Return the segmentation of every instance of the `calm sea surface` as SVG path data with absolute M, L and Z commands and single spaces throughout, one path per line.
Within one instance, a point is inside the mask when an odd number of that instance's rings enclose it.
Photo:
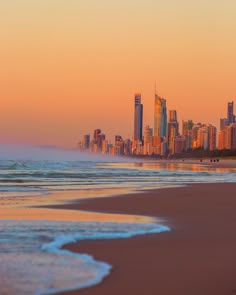
M 66 212 L 62 210 L 44 209 L 34 208 L 38 205 L 64 203 L 74 199 L 107 196 L 143 189 L 182 185 L 195 182 L 235 182 L 235 169 L 216 169 L 197 164 L 177 163 L 111 163 L 111 160 L 104 162 L 100 161 L 74 160 L 67 161 L 49 160 L 0 160 L 0 290 L 0 294 L 15 294 L 19 295 L 42 294 L 52 294 L 58 291 L 84 287 L 98 283 L 110 272 L 111 266 L 105 262 L 96 261 L 90 256 L 84 253 L 76 254 L 60 249 L 62 245 L 74 241 L 86 239 L 98 239 L 127 238 L 135 235 L 147 233 L 157 233 L 170 230 L 162 221 L 144 217 L 89 213 L 77 211 Z M 29 206 L 35 206 L 29 210 Z

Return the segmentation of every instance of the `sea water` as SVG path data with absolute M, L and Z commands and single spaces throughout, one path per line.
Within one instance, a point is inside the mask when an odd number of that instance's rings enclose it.
M 76 220 L 58 217 L 47 220 L 46 215 L 35 218 L 36 207 L 28 210 L 28 206 L 71 201 L 71 199 L 57 199 L 60 191 L 76 191 L 72 195 L 82 199 L 100 196 L 108 196 L 143 189 L 182 185 L 195 182 L 230 182 L 235 181 L 235 169 L 226 170 L 210 168 L 202 165 L 179 163 L 146 163 L 109 159 L 103 160 L 84 158 L 77 160 L 73 152 L 73 159 L 35 159 L 35 156 L 30 159 L 0 159 L 0 205 L 2 217 L 0 221 L 0 295 L 11 295 L 51 294 L 64 290 L 77 289 L 99 283 L 104 277 L 108 275 L 112 266 L 103 261 L 96 261 L 90 256 L 85 253 L 76 254 L 60 248 L 65 244 L 86 239 L 104 239 L 127 238 L 135 235 L 157 233 L 171 230 L 162 221 L 149 218 L 132 216 L 126 217 L 109 215 L 109 219 L 102 213 L 99 219 L 92 215 L 87 216 L 86 222 L 79 212 L 73 213 L 78 215 Z M 18 215 L 23 210 L 30 215 L 23 214 L 21 219 Z M 72 216 L 72 212 L 67 216 Z
M 86 254 L 75 254 L 66 250 L 59 249 L 64 245 L 76 241 L 87 239 L 104 239 L 125 238 L 140 234 L 155 233 L 170 230 L 166 226 L 151 224 L 137 224 L 102 222 L 97 223 L 91 222 L 76 222 L 32 221 L 0 221 L 1 234 L 0 255 L 0 294 L 17 294 L 21 295 L 36 294 L 52 294 L 58 291 L 67 290 L 84 287 L 99 283 L 110 272 L 111 266 L 104 262 L 95 261 L 92 257 Z

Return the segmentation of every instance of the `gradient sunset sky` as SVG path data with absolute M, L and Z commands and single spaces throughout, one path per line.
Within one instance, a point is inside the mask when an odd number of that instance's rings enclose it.
M 218 127 L 220 117 L 226 117 L 226 105 L 228 101 L 236 101 L 236 0 L 230 0 L 118 0 L 1 0 L 0 5 L 0 133 L 0 143 L 19 143 L 50 144 L 74 146 L 82 135 L 99 128 L 112 140 L 115 134 L 120 134 L 125 138 L 133 134 L 133 98 L 135 92 L 141 92 L 144 106 L 144 123 L 153 126 L 154 85 L 156 80 L 158 94 L 166 98 L 168 109 L 177 109 L 179 122 L 183 119 L 191 119 L 195 122 L 212 123 Z

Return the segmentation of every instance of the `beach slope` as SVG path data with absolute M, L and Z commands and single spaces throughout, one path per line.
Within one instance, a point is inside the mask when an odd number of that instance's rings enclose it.
M 236 184 L 228 183 L 216 184 L 195 184 L 187 187 L 171 188 L 148 191 L 138 194 L 84 201 L 79 204 L 63 205 L 68 209 L 79 209 L 105 212 L 124 213 L 156 216 L 166 220 L 165 224 L 171 227 L 172 231 L 158 234 L 134 237 L 129 239 L 111 240 L 83 241 L 65 246 L 71 251 L 91 254 L 98 260 L 106 261 L 113 266 L 111 274 L 99 285 L 84 289 L 60 293 L 64 295 L 118 295 L 122 294 L 151 295 L 157 294 L 164 295 L 219 295 L 236 294 Z

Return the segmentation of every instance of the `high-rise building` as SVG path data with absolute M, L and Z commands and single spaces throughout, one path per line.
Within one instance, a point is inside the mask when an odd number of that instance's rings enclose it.
M 99 135 L 98 133 L 97 140 L 97 146 L 98 150 L 102 150 L 103 141 L 104 141 L 106 137 L 105 134 L 100 133 Z
M 82 144 L 82 148 L 85 149 L 89 149 L 90 145 L 90 136 L 91 135 L 87 134 L 83 136 Z
M 227 115 L 228 123 L 230 126 L 230 124 L 235 122 L 234 109 L 234 102 L 232 101 L 233 102 L 228 102 Z
M 232 149 L 236 148 L 235 146 L 234 148 L 234 141 L 236 141 L 236 135 L 234 135 L 235 129 L 235 123 L 234 106 L 234 102 L 232 101 L 233 102 L 228 102 L 227 109 L 227 118 L 224 118 L 220 119 L 220 131 L 218 135 L 219 142 L 218 147 L 220 150 L 225 149 Z
M 186 151 L 186 141 L 185 136 L 182 136 L 178 135 L 177 137 L 176 135 L 174 142 L 175 150 L 175 154 L 177 154 L 182 153 L 185 149 Z
M 101 134 L 101 129 L 96 129 L 94 130 L 94 134 L 93 141 L 92 139 L 90 143 L 90 147 L 89 147 L 91 152 L 100 152 L 102 149 L 102 142 L 105 138 L 105 135 L 103 134 Z
M 99 134 L 101 134 L 101 129 L 95 129 L 94 132 L 94 139 L 97 144 Z
M 177 111 L 175 110 L 169 110 L 169 122 L 177 122 Z
M 134 98 L 134 141 L 142 141 L 142 137 L 143 119 L 143 106 L 141 103 L 141 94 L 137 93 Z
M 179 124 L 177 120 L 177 114 L 176 110 L 170 110 L 169 113 L 168 130 L 168 139 L 169 153 L 173 155 L 175 152 L 175 136 L 176 138 L 179 134 Z
M 179 124 L 177 120 L 177 111 L 175 110 L 170 110 L 169 112 L 168 130 L 169 128 L 169 127 L 173 127 L 175 130 L 175 136 L 179 135 Z M 168 136 L 169 138 L 169 134 L 168 132 Z M 168 131 L 169 133 L 169 130 Z
M 232 143 L 231 127 L 232 126 L 226 126 L 225 131 L 225 148 L 227 149 L 231 149 Z
M 167 135 L 167 117 L 166 100 L 163 98 L 162 98 L 156 94 L 155 93 L 154 110 L 154 136 L 162 137 L 166 137 Z
M 161 155 L 162 157 L 166 157 L 168 153 L 168 143 L 166 138 L 164 137 L 163 136 L 161 143 Z
M 189 131 L 192 131 L 192 129 L 194 125 L 193 121 L 191 120 L 184 121 L 183 119 L 182 124 L 182 134 L 183 136 L 187 136 Z
M 234 123 L 230 124 L 230 125 L 226 127 L 225 132 L 225 148 L 228 149 L 236 149 L 236 123 Z
M 191 120 L 184 121 L 183 119 L 182 124 L 182 134 L 185 138 L 186 143 L 185 145 L 185 149 L 188 150 L 192 149 L 192 129 L 194 125 L 193 121 Z
M 202 124 L 200 123 L 196 123 L 198 124 L 194 124 L 192 128 L 192 147 L 193 149 L 198 148 L 200 147 L 201 143 L 199 142 L 200 134 L 198 134 L 198 130 L 202 127 Z
M 231 124 L 232 132 L 231 130 L 232 139 L 231 144 L 232 144 L 231 148 L 234 149 L 236 149 L 236 123 L 232 123 L 234 124 Z
M 224 130 L 226 126 L 230 125 L 229 124 L 228 119 L 226 118 L 221 118 L 220 121 L 220 130 Z
M 208 126 L 208 146 L 209 150 L 216 150 L 216 142 L 217 132 L 217 128 L 214 126 L 210 124 Z
M 225 139 L 226 132 L 225 127 L 224 129 L 219 131 L 218 138 L 218 149 L 221 150 L 225 149 L 226 148 L 225 143 L 226 140 Z
M 208 148 L 209 137 L 208 134 L 208 129 L 206 125 L 204 125 L 198 129 L 197 136 L 197 147 L 199 148 L 203 148 L 205 150 L 209 149 Z
M 115 138 L 115 146 L 114 144 L 115 150 L 115 154 L 119 155 L 123 155 L 124 153 L 124 139 L 123 141 L 122 136 L 118 135 L 116 135 Z
M 130 139 L 126 139 L 124 142 L 124 155 L 131 155 L 132 153 L 132 141 Z
M 98 152 L 97 144 L 94 139 L 92 141 L 91 139 L 90 145 L 90 149 L 89 147 L 90 152 Z
M 188 151 L 186 150 L 191 150 L 192 148 L 192 131 L 188 131 L 187 135 L 183 137 L 185 137 L 185 143 L 186 141 L 185 146 L 185 150 Z
M 153 129 L 148 126 L 150 125 L 147 125 L 144 129 L 144 141 L 143 154 L 146 155 L 151 155 L 153 152 L 152 147 L 152 143 Z
M 102 150 L 101 150 L 103 154 L 109 153 L 108 152 L 108 140 L 106 140 L 104 139 L 102 143 Z
M 152 142 L 153 152 L 154 154 L 161 155 L 161 148 L 162 138 L 159 136 L 153 136 L 152 138 Z
M 216 137 L 217 131 L 216 127 L 210 124 L 205 124 L 203 125 L 197 129 L 197 137 L 196 146 L 194 147 L 202 148 L 205 150 L 215 150 L 216 148 Z

